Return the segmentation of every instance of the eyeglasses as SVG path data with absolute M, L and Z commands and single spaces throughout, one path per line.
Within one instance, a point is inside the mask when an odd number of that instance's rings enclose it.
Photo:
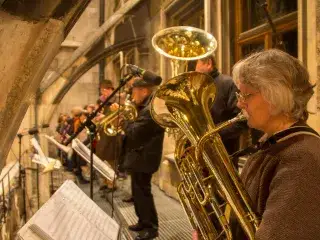
M 245 102 L 247 102 L 248 99 L 258 93 L 259 92 L 245 94 L 236 92 L 236 96 L 238 101 Z

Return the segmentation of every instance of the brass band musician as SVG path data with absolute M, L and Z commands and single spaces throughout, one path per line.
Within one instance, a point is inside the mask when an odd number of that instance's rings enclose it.
M 309 75 L 307 71 L 297 59 L 282 51 L 273 49 L 253 54 L 235 65 L 233 71 L 233 77 L 240 91 L 238 95 L 238 105 L 246 116 L 249 126 L 264 132 L 263 141 L 258 152 L 252 155 L 245 165 L 241 177 L 247 191 L 252 199 L 255 210 L 261 218 L 261 223 L 255 235 L 256 240 L 320 239 L 320 210 L 319 206 L 320 198 L 320 139 L 318 134 L 305 123 L 308 117 L 307 104 L 314 92 L 313 87 L 309 81 Z M 236 239 L 246 239 L 240 229 L 236 227 Z
M 209 55 L 208 57 L 198 60 L 196 66 L 196 71 L 206 73 L 212 77 L 215 85 L 217 89 L 217 95 L 211 108 L 211 113 L 213 120 L 216 125 L 220 123 L 224 122 L 236 116 L 240 111 L 237 105 L 237 101 L 236 97 L 237 87 L 233 82 L 231 77 L 220 73 L 216 67 L 216 63 L 215 59 L 213 55 Z M 239 146 L 240 136 L 243 131 L 246 127 L 245 123 L 241 122 L 237 122 L 232 126 L 221 131 L 220 135 L 227 151 L 230 155 L 234 153 L 239 150 Z M 237 165 L 236 161 L 234 165 Z
M 110 166 L 114 168 L 115 166 L 115 160 L 119 157 L 115 154 L 119 154 L 121 146 L 121 136 L 108 136 L 104 133 L 103 129 L 99 129 L 99 138 L 101 138 L 97 141 L 96 150 L 96 155 L 100 158 L 107 161 Z M 112 94 L 114 87 L 111 80 L 104 80 L 100 85 L 100 92 L 101 94 L 100 99 L 102 102 Z M 115 190 L 116 187 L 113 182 L 112 182 L 102 177 L 99 178 L 100 182 L 100 190 L 107 192 Z M 102 115 L 101 113 L 95 119 L 98 123 L 106 115 L 110 112 L 110 107 L 114 100 L 114 99 L 105 105 Z M 104 194 L 101 195 L 104 197 Z
M 135 238 L 136 240 L 147 239 L 152 239 L 158 236 L 158 219 L 156 209 L 154 203 L 153 196 L 151 192 L 151 180 L 152 176 L 159 168 L 162 155 L 162 150 L 164 134 L 164 129 L 155 123 L 150 114 L 150 103 L 155 86 L 154 86 L 140 78 L 134 80 L 135 81 L 132 86 L 132 100 L 136 105 L 138 109 L 138 115 L 135 121 L 126 121 L 124 128 L 125 134 L 121 156 L 121 168 L 131 174 L 131 185 L 135 211 L 138 218 L 138 223 L 133 225 L 129 226 L 130 230 L 139 232 L 139 235 Z M 116 103 L 111 106 L 111 110 L 117 110 L 119 106 Z

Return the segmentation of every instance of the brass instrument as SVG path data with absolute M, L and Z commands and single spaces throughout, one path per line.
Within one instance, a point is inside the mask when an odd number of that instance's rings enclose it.
M 101 121 L 96 124 L 97 129 L 103 128 L 104 132 L 107 136 L 115 136 L 122 131 L 122 129 L 119 125 L 118 127 L 114 125 L 115 120 L 119 117 L 117 116 L 121 116 L 126 120 L 134 120 L 137 118 L 138 112 L 134 104 L 129 100 L 130 96 L 131 95 L 127 95 L 127 97 L 124 103 L 124 105 L 120 106 L 118 110 L 116 111 L 111 112 L 104 117 Z
M 210 240 L 215 239 L 234 239 L 229 223 L 228 210 L 231 210 L 249 239 L 253 239 L 259 224 L 259 220 L 252 208 L 251 200 L 244 188 L 238 174 L 233 165 L 218 133 L 222 129 L 237 121 L 244 120 L 244 116 L 240 115 L 225 123 L 215 126 L 210 113 L 210 107 L 216 95 L 216 88 L 211 77 L 207 74 L 196 72 L 187 72 L 174 77 L 159 87 L 154 96 L 152 104 L 156 98 L 164 101 L 170 116 L 170 125 L 161 120 L 161 115 L 155 115 L 154 119 L 164 127 L 177 126 L 184 134 L 176 144 L 175 154 L 176 164 L 182 179 L 177 189 L 182 204 L 193 228 L 198 230 L 202 239 Z M 160 53 L 172 58 L 187 56 L 192 56 L 193 60 L 199 59 L 212 53 L 215 49 L 214 44 L 209 41 L 212 37 L 208 37 L 208 33 L 201 33 L 202 30 L 196 30 L 194 35 L 193 28 L 187 27 L 172 28 L 172 34 L 168 31 L 162 31 L 163 34 L 156 34 L 157 42 L 165 43 L 156 47 L 161 49 Z M 181 42 L 179 38 L 184 35 L 187 30 L 192 42 L 185 41 L 181 45 L 173 41 Z M 193 47 L 196 41 L 205 44 L 196 48 L 205 50 L 195 51 Z
M 208 33 L 203 30 L 197 28 L 186 26 L 179 26 L 177 27 L 172 27 L 161 30 L 153 36 L 152 40 L 152 44 L 155 49 L 162 55 L 167 57 L 171 59 L 172 72 L 172 76 L 177 76 L 181 66 L 184 67 L 181 63 L 192 60 L 195 60 L 209 56 L 216 49 L 217 45 L 216 39 L 212 35 Z

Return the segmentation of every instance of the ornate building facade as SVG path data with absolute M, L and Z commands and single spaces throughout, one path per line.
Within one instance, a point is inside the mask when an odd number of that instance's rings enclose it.
M 101 59 L 105 59 L 104 76 L 113 81 L 114 85 L 118 85 L 121 77 L 120 69 L 125 64 L 134 64 L 157 73 L 162 76 L 164 82 L 171 78 L 172 74 L 170 60 L 156 52 L 151 43 L 152 37 L 160 30 L 168 27 L 179 26 L 191 26 L 203 29 L 213 34 L 217 40 L 218 47 L 215 53 L 218 68 L 222 73 L 231 74 L 234 63 L 253 51 L 272 48 L 282 40 L 285 51 L 300 59 L 309 71 L 311 80 L 315 85 L 316 93 L 309 103 L 310 118 L 308 123 L 320 133 L 320 88 L 318 81 L 320 74 L 320 6 L 320 0 L 270 0 L 264 1 L 246 0 L 120 0 L 105 0 L 104 8 L 105 12 L 104 25 L 100 28 L 98 22 L 101 0 L 92 0 L 73 29 L 68 34 L 64 42 L 62 23 L 55 20 L 45 24 L 54 25 L 57 30 L 46 37 L 55 43 L 54 50 L 50 49 L 51 59 L 44 55 L 39 57 L 41 71 L 32 70 L 33 78 L 29 76 L 27 72 L 20 72 L 20 94 L 16 93 L 13 87 L 18 81 L 16 77 L 13 81 L 9 75 L 1 75 L 8 84 L 0 92 L 3 99 L 0 103 L 0 113 L 6 113 L 6 118 L 0 115 L 0 129 L 8 129 L 8 136 L 0 136 L 0 143 L 5 149 L 0 151 L 0 159 L 3 163 L 12 161 L 14 157 L 12 153 L 7 154 L 11 148 L 13 153 L 18 151 L 17 140 L 13 141 L 17 128 L 21 129 L 33 126 L 37 123 L 50 123 L 53 132 L 59 112 L 70 111 L 74 105 L 83 105 L 94 102 L 98 97 L 99 73 L 98 64 Z M 176 188 L 180 179 L 172 157 L 175 147 L 175 140 L 170 134 L 166 134 L 163 153 L 163 161 L 154 181 L 157 185 L 171 197 L 177 198 Z M 34 176 L 29 179 L 40 178 L 41 205 L 51 196 L 47 188 L 50 184 L 50 177 Z M 274 34 L 265 14 L 263 5 L 265 1 L 277 35 Z M 53 83 L 49 81 L 53 73 L 64 69 Z M 5 11 L 1 11 L 0 20 L 13 19 Z M 97 47 L 97 41 L 98 35 L 104 39 L 104 48 Z M 20 114 L 13 114 L 8 106 L 4 104 L 7 100 Z M 27 95 L 21 94 L 28 81 L 32 84 L 33 90 L 25 88 Z M 31 29 L 27 34 L 35 36 L 34 27 L 27 23 L 27 27 Z M 0 41 L 8 40 L 0 31 Z M 0 66 L 9 67 L 10 61 L 6 64 L 0 62 Z M 4 57 L 11 55 L 8 51 L 3 51 Z M 18 43 L 22 44 L 17 35 L 13 35 Z M 30 190 L 37 181 L 30 181 Z M 36 96 L 35 88 L 40 90 L 41 94 Z M 14 94 L 9 98 L 4 100 L 4 96 Z M 12 119 L 16 121 L 14 126 L 10 123 Z M 37 194 L 34 190 L 28 194 L 33 195 Z M 14 142 L 12 146 L 4 141 Z M 45 150 L 50 151 L 44 142 Z M 4 29 L 4 25 L 0 24 L 0 28 Z M 0 44 L 0 50 L 5 49 Z M 28 145 L 28 139 L 23 144 Z M 16 65 L 22 62 L 16 61 Z

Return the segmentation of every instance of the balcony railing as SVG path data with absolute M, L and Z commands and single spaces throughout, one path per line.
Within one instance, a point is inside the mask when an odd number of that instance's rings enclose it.
M 2 224 L 6 222 L 6 217 L 11 207 L 11 197 L 12 190 L 18 186 L 19 184 L 18 178 L 19 176 L 19 163 L 17 160 L 16 162 L 6 168 L 6 166 L 2 171 L 2 172 L 0 176 L 0 223 Z

